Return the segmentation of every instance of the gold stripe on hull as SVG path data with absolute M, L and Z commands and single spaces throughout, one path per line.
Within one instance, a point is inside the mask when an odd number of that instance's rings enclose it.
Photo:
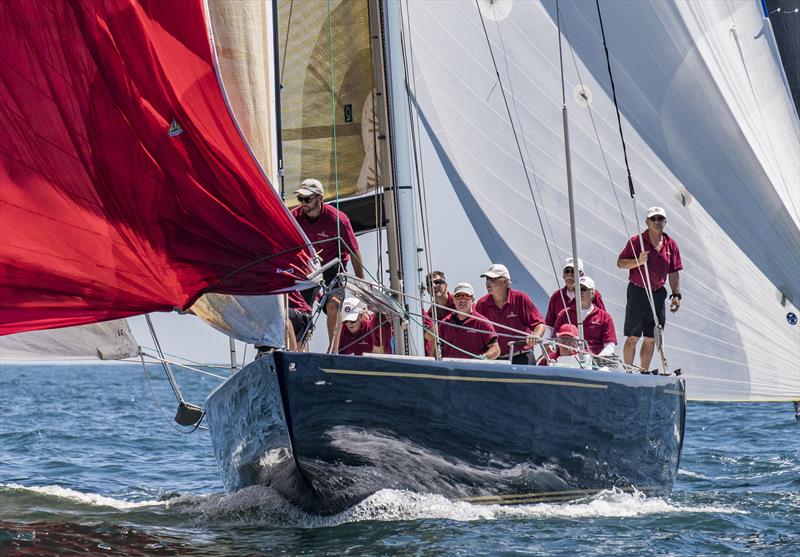
M 477 377 L 465 376 L 451 376 L 434 374 L 399 372 L 390 372 L 359 370 L 348 370 L 320 368 L 324 372 L 330 374 L 384 377 L 441 380 L 452 381 L 475 382 L 521 384 L 538 384 L 573 387 L 599 389 L 607 389 L 609 385 L 605 384 L 584 383 L 572 381 L 565 381 L 525 378 L 488 377 L 484 376 Z

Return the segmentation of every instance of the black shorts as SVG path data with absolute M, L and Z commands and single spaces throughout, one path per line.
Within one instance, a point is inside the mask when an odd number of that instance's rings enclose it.
M 302 342 L 302 337 L 307 329 L 311 319 L 310 313 L 304 312 L 291 308 L 288 308 L 288 316 L 289 320 L 292 325 L 295 337 L 298 342 Z
M 643 337 L 653 338 L 655 325 L 646 290 L 630 282 L 627 288 L 627 300 L 624 327 L 624 337 Z M 665 325 L 665 302 L 667 294 L 666 288 L 662 287 L 652 292 L 658 321 L 663 329 Z
M 345 289 L 336 285 L 328 294 L 327 298 L 321 300 L 323 307 L 323 311 L 327 316 L 327 304 L 328 300 L 334 301 L 340 306 L 344 300 L 345 294 Z M 337 278 L 339 271 L 338 266 L 334 266 L 323 272 L 323 285 L 331 285 Z M 312 288 L 301 292 L 302 297 L 311 308 L 312 306 L 319 288 Z

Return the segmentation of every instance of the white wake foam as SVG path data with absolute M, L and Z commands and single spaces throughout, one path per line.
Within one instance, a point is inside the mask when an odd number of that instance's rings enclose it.
M 54 485 L 46 486 L 36 486 L 30 487 L 17 484 L 0 484 L 0 487 L 17 490 L 28 491 L 61 498 L 87 505 L 105 507 L 109 507 L 121 510 L 126 510 L 136 508 L 163 505 L 162 501 L 146 501 L 134 502 L 122 500 L 91 493 L 83 493 L 75 490 Z
M 713 505 L 683 505 L 672 503 L 660 497 L 648 497 L 638 492 L 628 493 L 617 490 L 604 491 L 590 498 L 566 503 L 541 503 L 515 506 L 481 505 L 449 500 L 441 496 L 394 490 L 381 490 L 355 506 L 336 515 L 323 517 L 308 514 L 293 506 L 271 488 L 252 486 L 231 495 L 201 496 L 186 496 L 167 501 L 167 510 L 199 516 L 203 522 L 230 522 L 267 525 L 275 527 L 320 528 L 362 521 L 401 521 L 427 519 L 443 519 L 459 521 L 491 520 L 509 518 L 574 518 L 633 517 L 663 514 L 707 513 L 744 514 L 745 511 L 730 507 Z

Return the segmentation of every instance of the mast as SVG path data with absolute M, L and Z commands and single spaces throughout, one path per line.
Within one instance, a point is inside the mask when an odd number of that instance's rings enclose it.
M 559 55 L 562 97 L 562 118 L 564 137 L 565 162 L 568 196 L 569 217 L 575 286 L 576 323 L 579 333 L 580 347 L 584 346 L 584 337 L 580 288 L 580 275 L 574 205 L 574 190 L 573 186 L 569 137 L 568 112 L 566 101 L 564 79 L 562 45 L 562 37 L 560 27 L 560 13 L 558 0 L 556 6 L 559 49 Z
M 410 314 L 418 319 L 422 312 L 420 296 L 419 267 L 416 232 L 413 180 L 413 153 L 410 148 L 410 130 L 411 122 L 407 94 L 404 52 L 401 31 L 403 26 L 401 0 L 386 0 L 383 4 L 382 22 L 384 31 L 385 69 L 387 88 L 388 122 L 391 132 L 389 136 L 393 163 L 392 167 L 393 185 L 391 192 L 395 207 L 389 214 L 397 220 L 387 226 L 387 230 L 394 228 L 399 232 L 394 240 L 390 234 L 387 238 L 390 248 L 390 273 L 399 275 L 404 296 L 404 306 Z M 412 355 L 423 347 L 422 327 L 418 323 L 408 327 L 405 335 L 395 337 L 398 348 L 398 353 Z M 393 268 L 391 257 L 392 248 L 398 251 L 398 266 Z M 400 337 L 405 342 L 397 342 Z
M 384 64 L 384 36 L 382 22 L 382 13 L 380 0 L 369 0 L 369 17 L 371 50 L 373 73 L 373 100 L 378 131 L 378 183 L 383 186 L 383 201 L 385 209 L 389 282 L 393 292 L 402 292 L 397 207 L 394 193 L 393 166 L 388 139 L 388 111 L 386 89 L 387 83 Z M 396 353 L 404 355 L 408 353 L 405 332 L 402 327 L 402 320 L 398 317 L 393 317 L 392 324 Z

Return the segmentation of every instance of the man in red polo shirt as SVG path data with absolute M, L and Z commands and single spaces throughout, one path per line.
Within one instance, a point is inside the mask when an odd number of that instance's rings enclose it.
M 668 279 L 672 291 L 670 311 L 674 313 L 680 308 L 681 300 L 679 272 L 683 267 L 677 243 L 663 231 L 666 224 L 666 213 L 662 207 L 651 207 L 647 213 L 646 219 L 647 229 L 640 235 L 645 248 L 642 252 L 638 235 L 631 237 L 618 257 L 617 266 L 622 269 L 629 269 L 629 283 L 627 289 L 627 299 L 624 332 L 626 339 L 623 350 L 623 360 L 627 364 L 632 366 L 639 337 L 644 336 L 640 354 L 640 366 L 644 369 L 649 369 L 655 345 L 654 336 L 655 322 L 647 294 L 647 288 L 651 291 L 659 324 L 663 328 L 665 324 L 665 308 L 666 290 L 664 286 Z
M 381 336 L 381 329 L 376 316 L 367 312 L 365 307 L 357 298 L 347 298 L 342 305 L 342 326 L 339 333 L 338 354 L 360 355 L 367 353 L 385 353 Z
M 481 357 L 487 359 L 496 359 L 500 352 L 495 327 L 473 309 L 474 291 L 469 283 L 462 282 L 457 285 L 453 293 L 455 310 L 438 324 L 439 337 L 441 341 L 441 353 L 443 357 L 456 358 L 465 358 Z M 434 337 L 431 331 L 425 331 L 426 347 L 429 356 L 434 356 Z
M 544 335 L 546 327 L 541 314 L 527 294 L 510 288 L 511 279 L 507 267 L 501 264 L 492 264 L 486 272 L 481 275 L 485 280 L 486 288 L 488 293 L 478 300 L 475 310 L 492 322 L 501 326 L 497 327 L 501 354 L 500 359 L 508 359 L 510 351 L 509 342 L 515 342 L 515 354 L 511 363 L 518 364 L 531 364 L 530 355 L 533 347 Z M 502 327 L 505 326 L 528 335 L 524 342 L 519 339 L 520 334 Z
M 589 351 L 598 356 L 609 356 L 614 353 L 617 341 L 614 324 L 610 314 L 593 303 L 595 290 L 594 280 L 587 276 L 583 276 L 579 278 L 583 324 L 583 332 L 584 338 L 588 345 Z M 564 324 L 577 324 L 577 311 L 574 305 L 570 305 L 559 313 L 555 325 L 556 330 L 560 330 Z
M 546 327 L 545 338 L 551 338 L 555 329 L 555 322 L 558 315 L 561 311 L 570 305 L 574 307 L 575 303 L 575 268 L 573 262 L 573 258 L 569 257 L 565 261 L 562 272 L 562 276 L 566 285 L 552 294 L 549 301 L 547 312 L 545 316 L 545 321 Z M 594 303 L 600 309 L 606 309 L 600 292 L 596 289 Z M 582 259 L 578 259 L 578 269 L 579 277 L 584 275 Z
M 301 228 L 305 233 L 319 255 L 321 264 L 324 265 L 335 258 L 339 257 L 339 245 L 337 240 L 341 237 L 341 267 L 346 271 L 348 262 L 352 260 L 355 276 L 364 279 L 364 273 L 357 240 L 347 215 L 324 202 L 324 191 L 321 182 L 315 179 L 305 179 L 296 193 L 299 204 L 291 212 Z M 328 339 L 332 341 L 336 325 L 337 315 L 345 294 L 344 289 L 334 287 L 324 301 L 324 310 L 327 316 Z M 323 273 L 325 286 L 331 286 L 339 272 L 339 266 L 333 266 Z M 303 296 L 308 305 L 312 305 L 316 294 L 315 288 L 303 292 Z
M 437 321 L 441 321 L 451 313 L 455 308 L 453 297 L 449 291 L 445 276 L 442 271 L 431 271 L 427 277 L 427 288 L 433 300 L 433 304 L 437 305 L 435 315 Z M 432 329 L 434 325 L 434 308 L 432 304 L 423 314 L 423 325 L 426 330 Z M 425 350 L 426 354 L 430 353 L 429 341 L 425 339 Z

